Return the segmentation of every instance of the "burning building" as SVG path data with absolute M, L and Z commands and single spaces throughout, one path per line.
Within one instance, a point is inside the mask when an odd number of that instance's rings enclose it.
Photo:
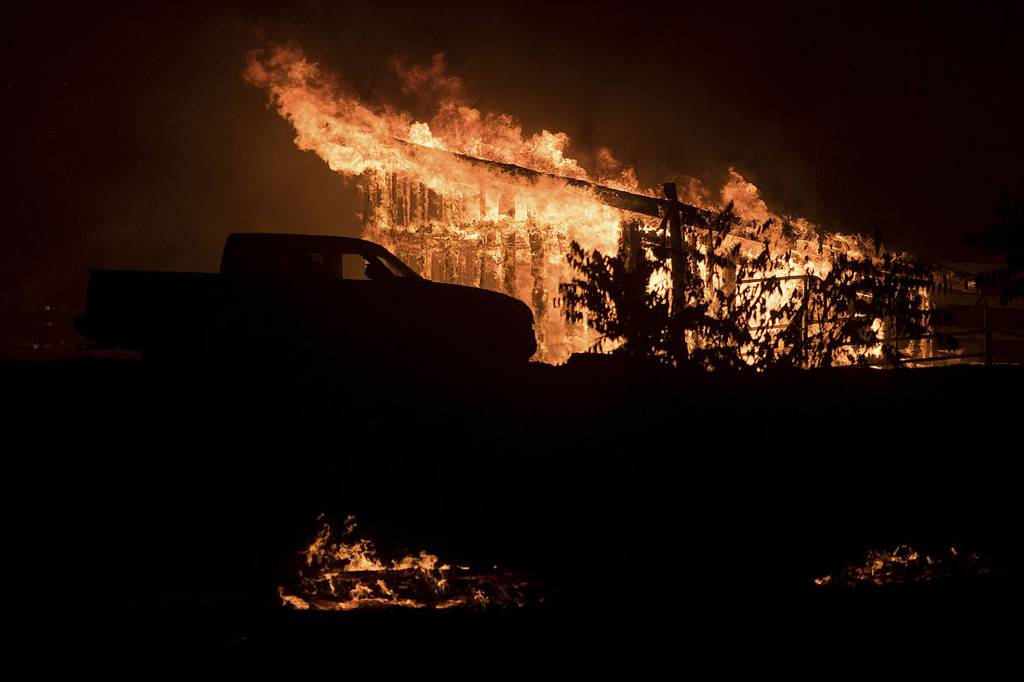
M 361 190 L 363 237 L 384 245 L 425 276 L 433 280 L 488 288 L 514 295 L 529 304 L 535 314 L 539 359 L 556 363 L 594 346 L 599 336 L 583 322 L 569 323 L 559 312 L 559 286 L 573 276 L 566 257 L 572 243 L 614 254 L 626 222 L 636 225 L 649 244 L 671 223 L 683 225 L 694 250 L 710 248 L 697 236 L 713 210 L 730 203 L 737 217 L 722 245 L 729 252 L 751 257 L 767 248 L 773 255 L 772 265 L 757 275 L 778 280 L 766 303 L 766 310 L 778 309 L 799 292 L 806 294 L 807 278 L 827 275 L 837 253 L 856 258 L 874 256 L 871 241 L 859 237 L 828 234 L 803 219 L 783 219 L 771 212 L 759 196 L 757 188 L 732 170 L 717 199 L 696 180 L 664 194 L 641 190 L 632 169 L 622 167 L 606 149 L 598 154 L 601 172 L 595 178 L 566 154 L 569 140 L 565 134 L 545 131 L 528 136 L 511 116 L 477 111 L 462 100 L 460 82 L 445 73 L 438 58 L 429 67 L 397 67 L 407 91 L 427 90 L 437 105 L 430 121 L 418 121 L 408 114 L 388 107 L 367 105 L 295 48 L 252 52 L 245 78 L 268 92 L 279 113 L 293 124 L 298 148 L 315 152 L 333 170 L 357 181 Z M 745 285 L 727 274 L 704 270 L 708 292 Z M 879 340 L 885 339 L 885 320 L 875 321 Z M 878 347 L 863 352 L 878 356 Z

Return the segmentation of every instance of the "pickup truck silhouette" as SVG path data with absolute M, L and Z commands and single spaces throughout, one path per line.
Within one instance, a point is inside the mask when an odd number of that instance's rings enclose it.
M 449 362 L 504 365 L 526 363 L 536 350 L 532 311 L 522 301 L 494 291 L 434 282 L 422 277 L 380 245 L 362 239 L 288 234 L 250 233 L 229 235 L 225 245 L 219 273 L 92 270 L 89 277 L 86 312 L 75 319 L 76 329 L 98 347 L 139 350 L 146 356 L 165 357 L 261 358 L 271 360 L 331 360 L 349 364 L 374 362 L 439 366 Z

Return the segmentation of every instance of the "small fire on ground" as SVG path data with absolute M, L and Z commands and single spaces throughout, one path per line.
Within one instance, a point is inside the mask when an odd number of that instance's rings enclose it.
M 990 560 L 976 552 L 964 553 L 955 546 L 933 553 L 918 551 L 906 545 L 899 545 L 893 550 L 869 550 L 863 563 L 846 566 L 842 571 L 813 579 L 816 586 L 838 586 L 853 587 L 865 585 L 901 585 L 942 581 L 955 578 L 966 578 L 991 573 Z
M 303 559 L 290 585 L 279 586 L 278 591 L 284 606 L 298 610 L 347 611 L 361 609 L 394 609 L 403 608 L 426 609 L 502 609 L 519 608 L 544 601 L 535 581 L 519 573 L 494 566 L 484 570 L 444 563 L 436 556 L 425 551 L 388 562 L 382 559 L 372 541 L 357 535 L 355 518 L 350 515 L 337 527 L 321 514 L 319 530 L 311 543 L 301 554 Z

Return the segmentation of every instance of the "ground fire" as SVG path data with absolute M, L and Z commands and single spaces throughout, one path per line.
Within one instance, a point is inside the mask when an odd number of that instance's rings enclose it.
M 893 550 L 869 550 L 862 563 L 848 565 L 841 571 L 814 579 L 814 584 L 820 587 L 829 586 L 841 586 L 845 587 L 899 585 L 940 581 L 956 578 L 968 578 L 991 573 L 990 561 L 976 552 L 963 552 L 954 545 L 938 551 L 928 552 L 916 550 L 907 545 L 899 545 Z
M 612 254 L 621 247 L 625 225 L 635 225 L 645 249 L 667 239 L 668 227 L 695 252 L 751 261 L 763 253 L 770 255 L 752 276 L 737 280 L 735 266 L 700 270 L 709 300 L 716 292 L 752 288 L 747 297 L 764 296 L 763 311 L 749 320 L 761 335 L 769 335 L 791 320 L 776 313 L 797 297 L 807 297 L 810 280 L 827 276 L 839 256 L 851 259 L 881 259 L 878 242 L 864 237 L 829 233 L 803 219 L 778 216 L 768 209 L 757 188 L 733 169 L 717 196 L 696 179 L 658 191 L 641 189 L 633 169 L 623 167 L 606 148 L 599 151 L 596 176 L 567 155 L 569 136 L 545 131 L 528 136 L 512 116 L 482 112 L 465 104 L 460 80 L 446 73 L 440 57 L 426 67 L 395 65 L 406 92 L 431 97 L 437 111 L 429 121 L 419 121 L 409 114 L 363 102 L 295 47 L 252 52 L 245 75 L 248 81 L 266 90 L 279 113 L 295 126 L 297 147 L 317 153 L 333 170 L 358 181 L 362 194 L 362 236 L 384 245 L 427 278 L 505 291 L 529 304 L 536 316 L 537 359 L 556 363 L 595 347 L 599 337 L 585 321 L 568 322 L 560 312 L 559 288 L 573 276 L 566 258 L 573 243 Z M 863 344 L 845 349 L 842 363 L 878 359 L 885 339 L 893 337 L 889 319 L 866 320 L 870 334 Z M 734 213 L 726 236 L 712 245 L 707 226 L 712 213 L 728 204 Z M 678 297 L 675 278 L 665 276 L 651 282 Z M 753 293 L 767 279 L 773 286 Z M 701 339 L 687 337 L 688 344 L 699 344 Z
M 496 609 L 519 608 L 543 601 L 536 582 L 518 573 L 493 566 L 488 570 L 478 570 L 465 566 L 442 563 L 437 556 L 423 551 L 391 561 L 382 560 L 373 542 L 357 534 L 355 517 L 349 516 L 335 526 L 322 514 L 317 534 L 301 555 L 292 583 L 277 588 L 283 605 L 299 610 L 347 611 L 359 609 L 405 608 L 452 609 Z

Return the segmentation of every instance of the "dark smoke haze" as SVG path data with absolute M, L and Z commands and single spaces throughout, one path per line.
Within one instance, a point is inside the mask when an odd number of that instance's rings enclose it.
M 5 97 L 8 183 L 0 271 L 0 292 L 27 305 L 79 308 L 88 266 L 214 270 L 228 232 L 264 230 L 356 234 L 356 191 L 312 154 L 295 149 L 289 124 L 268 107 L 264 93 L 242 81 L 248 49 L 292 41 L 371 99 L 415 107 L 399 86 L 391 63 L 426 63 L 440 51 L 477 108 L 515 114 L 529 133 L 543 128 L 569 133 L 575 157 L 592 164 L 598 147 L 609 147 L 621 161 L 635 166 L 645 186 L 687 173 L 717 187 L 730 164 L 758 185 L 774 211 L 803 215 L 834 230 L 882 234 L 887 241 L 929 259 L 968 260 L 985 257 L 965 247 L 964 235 L 988 226 L 1001 188 L 1020 193 L 1023 186 L 1021 124 L 1021 10 L 1018 3 L 967 3 L 937 12 L 935 3 L 822 3 L 773 9 L 624 3 L 620 8 L 594 3 L 292 3 L 274 7 L 228 2 L 200 9 L 187 4 L 69 12 L 51 8 L 10 20 Z

